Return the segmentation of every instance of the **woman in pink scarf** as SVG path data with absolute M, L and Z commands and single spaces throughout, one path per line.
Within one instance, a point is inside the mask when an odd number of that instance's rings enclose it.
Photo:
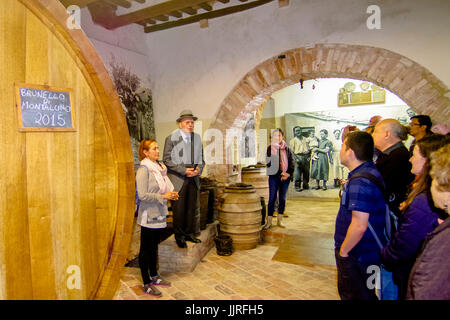
M 139 265 L 143 282 L 143 292 L 152 296 L 159 297 L 163 294 L 156 286 L 168 287 L 171 283 L 161 278 L 157 271 L 158 244 L 161 238 L 161 231 L 167 227 L 166 218 L 168 214 L 167 200 L 178 200 L 178 193 L 173 191 L 174 187 L 167 176 L 167 168 L 162 162 L 158 161 L 159 157 L 159 148 L 157 142 L 153 139 L 141 141 L 139 150 L 140 166 L 136 173 L 136 186 L 137 192 L 140 202 L 138 213 L 137 222 L 141 227 L 141 237 L 139 257 Z
M 291 151 L 283 138 L 284 135 L 281 129 L 277 128 L 272 133 L 271 144 L 267 149 L 267 174 L 269 177 L 269 190 L 268 213 L 267 221 L 264 228 L 269 229 L 272 224 L 272 219 L 274 211 L 274 205 L 278 195 L 279 204 L 278 206 L 277 225 L 284 228 L 285 226 L 282 222 L 284 210 L 285 210 L 286 197 L 289 184 L 292 179 L 294 170 L 294 164 Z

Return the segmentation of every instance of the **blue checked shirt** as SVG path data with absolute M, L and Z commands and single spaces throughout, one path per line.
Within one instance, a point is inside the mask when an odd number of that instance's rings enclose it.
M 369 213 L 369 221 L 380 239 L 383 245 L 386 245 L 384 234 L 386 208 L 383 196 L 379 188 L 366 178 L 359 177 L 344 185 L 339 211 L 337 215 L 335 227 L 335 248 L 339 248 L 344 240 L 352 218 L 352 211 L 359 211 Z M 360 241 L 348 254 L 356 257 L 373 252 L 379 252 L 379 247 L 369 228 L 368 228 Z M 360 165 L 349 173 L 348 178 L 357 173 L 366 172 L 371 174 L 383 182 L 383 178 L 371 160 Z

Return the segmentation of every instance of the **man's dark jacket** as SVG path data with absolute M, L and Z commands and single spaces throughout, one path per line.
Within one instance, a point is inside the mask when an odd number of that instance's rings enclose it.
M 386 188 L 386 193 L 395 197 L 393 201 L 389 203 L 389 207 L 396 215 L 400 214 L 399 206 L 406 198 L 408 189 L 414 178 L 414 176 L 411 172 L 411 164 L 409 161 L 410 158 L 408 149 L 404 146 L 402 142 L 400 142 L 380 153 L 376 161 L 376 167 L 381 174 L 384 180 Z

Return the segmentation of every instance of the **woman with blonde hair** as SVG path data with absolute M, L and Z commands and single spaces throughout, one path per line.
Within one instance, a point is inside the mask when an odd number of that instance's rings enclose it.
M 417 259 L 412 270 L 409 278 L 407 294 L 407 299 L 423 300 L 450 300 L 450 268 L 448 267 L 450 263 L 450 221 L 448 213 L 448 208 L 450 204 L 450 143 L 443 147 L 431 155 L 431 168 L 430 175 L 432 180 L 431 189 L 432 197 L 435 205 L 445 211 L 439 217 L 439 226 L 427 235 L 423 246 L 423 250 Z
M 414 186 L 405 202 L 402 213 L 399 218 L 398 223 L 398 230 L 393 236 L 388 246 L 381 250 L 381 261 L 387 269 L 393 272 L 393 279 L 398 288 L 399 299 L 404 300 L 406 296 L 407 287 L 409 275 L 426 235 L 434 229 L 438 225 L 439 209 L 434 206 L 431 196 L 430 158 L 432 153 L 442 147 L 450 143 L 450 137 L 441 135 L 433 135 L 419 140 L 414 148 L 413 155 L 410 160 L 412 167 L 411 172 L 418 177 Z
M 167 168 L 162 162 L 158 161 L 159 157 L 159 148 L 157 142 L 153 139 L 141 140 L 139 150 L 140 166 L 136 173 L 136 182 L 137 192 L 140 202 L 138 213 L 137 222 L 141 227 L 139 262 L 143 283 L 143 292 L 159 298 L 162 294 L 155 286 L 170 286 L 171 283 L 161 278 L 157 271 L 158 245 L 161 238 L 161 231 L 167 227 L 166 218 L 168 214 L 167 200 L 178 200 L 178 193 L 173 191 L 174 187 L 167 176 Z

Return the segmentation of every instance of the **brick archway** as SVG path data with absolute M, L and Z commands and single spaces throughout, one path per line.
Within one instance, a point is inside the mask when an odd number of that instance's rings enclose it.
M 449 90 L 443 82 L 422 66 L 404 56 L 385 49 L 366 46 L 339 44 L 318 44 L 310 48 L 298 48 L 284 52 L 263 62 L 254 68 L 244 76 L 223 101 L 210 128 L 217 129 L 225 133 L 227 129 L 236 128 L 244 128 L 250 113 L 262 107 L 274 92 L 298 82 L 301 78 L 305 80 L 319 78 L 351 78 L 369 81 L 389 90 L 401 98 L 418 113 L 429 115 L 433 120 L 450 126 L 450 107 Z M 214 177 L 228 176 L 226 165 L 214 165 L 209 167 L 208 174 Z M 259 125 L 258 118 L 254 124 Z M 286 58 L 280 59 L 281 54 Z

